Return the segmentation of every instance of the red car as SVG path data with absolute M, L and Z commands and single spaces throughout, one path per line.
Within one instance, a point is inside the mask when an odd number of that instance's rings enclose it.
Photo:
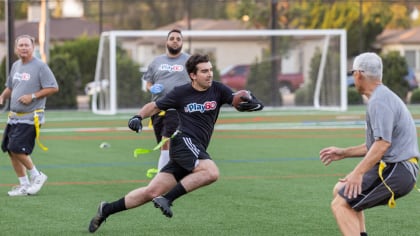
M 220 76 L 221 82 L 226 85 L 236 90 L 246 89 L 248 75 L 250 74 L 250 65 L 246 64 L 239 64 L 241 65 L 236 65 L 228 67 L 222 70 Z M 304 83 L 303 74 L 298 73 L 293 74 L 278 74 L 279 88 L 282 93 L 289 93 L 293 92 L 301 86 Z

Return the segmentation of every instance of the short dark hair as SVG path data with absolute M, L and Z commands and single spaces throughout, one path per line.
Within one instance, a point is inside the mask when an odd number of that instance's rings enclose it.
M 171 30 L 170 30 L 167 35 L 167 38 L 169 38 L 170 34 L 174 32 L 179 33 L 181 36 L 182 38 L 182 33 L 180 29 L 175 28 Z
M 202 63 L 209 62 L 210 60 L 208 55 L 204 54 L 194 54 L 190 56 L 185 65 L 187 70 L 188 74 L 193 73 L 195 74 L 197 71 L 197 64 Z

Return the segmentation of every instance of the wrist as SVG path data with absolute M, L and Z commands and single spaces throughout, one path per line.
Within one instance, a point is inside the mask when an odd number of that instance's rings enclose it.
M 32 93 L 31 97 L 33 102 L 34 101 L 37 99 L 37 98 L 35 94 L 36 93 Z

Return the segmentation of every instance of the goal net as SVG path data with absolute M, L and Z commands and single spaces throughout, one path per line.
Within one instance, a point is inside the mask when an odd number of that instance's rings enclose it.
M 213 63 L 214 80 L 220 81 L 235 90 L 244 89 L 250 90 L 268 107 L 303 108 L 338 110 L 343 111 L 347 110 L 347 59 L 346 30 L 220 30 L 198 31 L 183 31 L 184 41 L 183 51 L 191 54 L 200 53 L 209 54 Z M 109 31 L 101 34 L 94 82 L 90 84 L 90 93 L 92 97 L 92 111 L 97 114 L 115 114 L 122 109 L 138 108 L 150 101 L 150 95 L 145 91 L 140 78 L 150 62 L 158 55 L 165 53 L 167 31 Z

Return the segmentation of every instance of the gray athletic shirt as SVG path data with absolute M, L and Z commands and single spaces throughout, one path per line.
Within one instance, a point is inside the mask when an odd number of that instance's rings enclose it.
M 143 76 L 142 79 L 147 82 L 151 82 L 153 84 L 162 84 L 164 88 L 163 92 L 157 95 L 152 95 L 152 100 L 155 101 L 160 98 L 164 96 L 175 87 L 191 82 L 185 67 L 185 63 L 188 59 L 190 55 L 185 53 L 181 53 L 178 57 L 174 58 L 170 58 L 165 54 L 160 55 L 155 58 L 148 67 L 147 70 Z
M 18 102 L 18 98 L 22 96 L 22 95 L 35 93 L 43 88 L 51 87 L 58 88 L 58 85 L 54 75 L 48 66 L 42 61 L 35 57 L 30 62 L 23 64 L 21 60 L 16 61 L 13 65 L 10 72 L 9 76 L 6 82 L 6 86 L 12 90 L 10 102 L 10 110 L 14 112 L 25 113 L 29 113 L 34 111 L 38 109 L 44 109 L 46 102 L 46 97 L 38 99 L 27 105 L 20 102 Z
M 420 157 L 415 123 L 408 109 L 401 99 L 385 85 L 379 85 L 374 91 L 367 104 L 366 121 L 367 126 L 366 135 L 366 142 L 368 150 L 376 140 L 382 139 L 392 144 L 390 147 L 382 158 L 383 161 L 389 163 L 393 163 L 405 161 L 413 157 Z M 407 162 L 409 169 L 414 167 Z M 416 175 L 418 170 L 409 170 L 415 173 Z

